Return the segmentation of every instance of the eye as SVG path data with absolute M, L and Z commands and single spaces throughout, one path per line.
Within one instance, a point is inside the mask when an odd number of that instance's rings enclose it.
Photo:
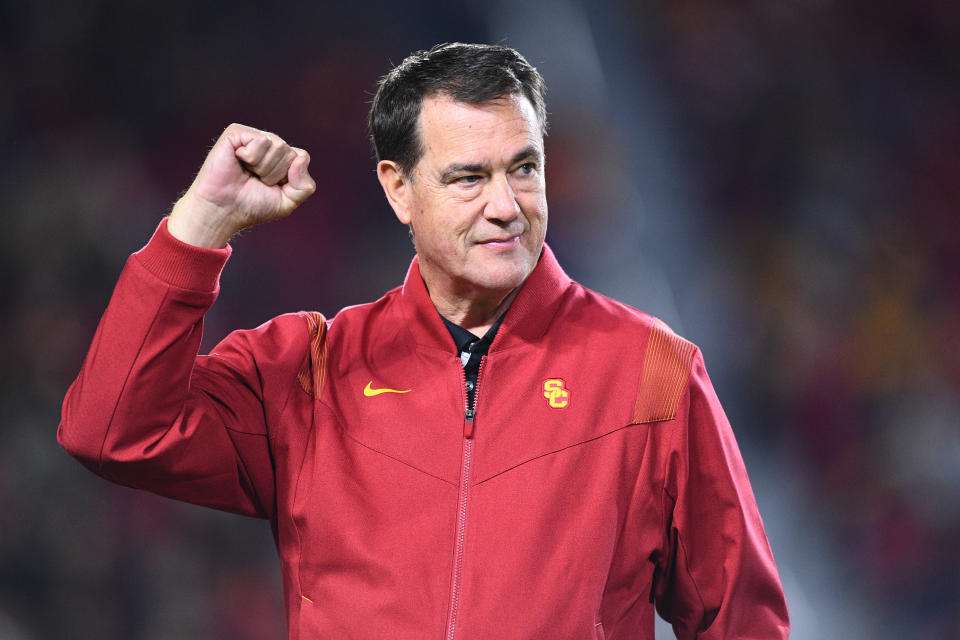
M 528 162 L 519 166 L 515 171 L 518 175 L 527 176 L 533 174 L 536 170 L 536 164 L 532 162 Z
M 465 175 L 457 178 L 456 182 L 461 184 L 470 185 L 478 183 L 482 178 L 482 176 L 474 174 L 469 175 Z

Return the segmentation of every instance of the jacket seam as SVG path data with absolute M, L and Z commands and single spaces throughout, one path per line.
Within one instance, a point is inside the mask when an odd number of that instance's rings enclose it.
M 290 385 L 282 405 L 275 413 L 276 415 L 276 420 L 278 424 L 284 414 L 292 396 L 299 387 L 299 383 Z M 267 435 L 268 439 L 273 440 L 277 438 L 277 434 L 271 432 L 269 418 L 266 424 Z M 296 374 L 294 374 L 294 380 L 296 380 Z
M 115 420 L 116 414 L 131 376 L 146 343 L 155 325 L 160 314 L 159 312 L 168 298 L 170 291 L 170 285 L 165 283 L 165 287 L 164 294 L 160 302 L 155 309 L 148 328 L 143 337 L 132 360 L 113 406 L 103 437 L 98 455 L 97 466 L 98 472 L 102 474 L 104 461 L 103 458 L 107 440 L 111 429 Z
M 670 445 L 663 464 L 660 518 L 661 518 L 661 532 L 664 537 L 663 544 L 668 545 L 665 513 L 664 494 L 671 498 L 675 507 L 679 496 L 673 496 L 668 489 L 667 471 L 672 453 L 677 450 L 676 441 L 679 436 L 680 428 L 673 430 L 670 439 Z M 683 567 L 700 601 L 701 612 L 706 612 L 706 606 L 700 589 L 689 567 L 689 559 L 680 531 L 678 527 L 676 537 L 679 550 L 683 557 Z M 688 384 L 684 392 L 688 406 L 690 402 L 690 388 Z M 691 359 L 690 370 L 687 376 L 692 375 L 693 363 L 696 355 Z M 689 429 L 689 423 L 686 419 L 684 423 Z M 686 462 L 685 468 L 689 467 L 689 461 Z
M 276 418 L 275 424 L 279 425 L 286 410 L 291 398 L 299 387 L 299 384 L 290 384 L 283 401 L 279 408 L 274 413 Z M 273 461 L 273 449 L 270 443 L 278 438 L 279 434 L 274 433 L 270 426 L 275 423 L 270 421 L 270 417 L 266 409 L 266 401 L 264 400 L 265 434 L 267 438 L 271 457 Z M 294 368 L 293 378 L 296 383 L 297 378 L 297 370 Z M 309 330 L 307 333 L 307 347 L 309 350 Z M 275 494 L 277 491 L 277 486 L 275 482 Z
M 262 437 L 265 438 L 270 439 L 268 435 L 264 433 L 257 433 L 246 431 L 239 429 L 231 427 L 228 425 L 223 425 L 224 429 L 233 433 L 248 436 Z
M 302 566 L 304 554 L 304 549 L 303 536 L 293 514 L 300 491 L 300 484 L 303 472 L 307 459 L 308 447 L 311 435 L 313 435 L 316 429 L 316 422 L 315 417 L 311 421 L 310 429 L 306 436 L 306 444 L 299 465 L 292 495 L 290 501 L 291 508 L 287 514 L 293 527 L 297 537 L 297 583 L 299 595 L 303 596 L 304 592 L 302 582 Z M 337 419 L 334 414 L 334 419 Z
M 275 463 L 270 445 L 270 437 L 266 431 L 267 425 L 266 407 L 264 402 L 263 381 L 259 366 L 254 360 L 259 388 L 255 389 L 250 385 L 243 386 L 257 395 L 263 408 L 264 433 L 260 433 L 230 426 L 224 419 L 219 409 L 220 404 L 201 384 L 197 384 L 199 392 L 196 402 L 206 404 L 218 418 L 219 426 L 227 432 L 244 436 L 260 437 L 265 438 L 271 466 L 275 471 Z M 251 481 L 251 494 L 244 493 L 258 511 L 258 513 L 271 520 L 274 514 L 267 513 L 259 494 L 255 491 L 255 487 Z M 248 480 L 254 477 L 250 472 L 247 462 L 234 446 L 235 457 L 238 464 L 243 468 Z M 209 379 L 211 375 L 206 369 L 195 367 L 191 376 L 198 383 L 205 378 Z M 274 492 L 274 510 L 277 509 L 276 479 L 274 474 L 273 488 Z M 208 358 L 216 359 L 220 356 L 209 355 Z
M 418 472 L 455 487 L 459 486 L 459 483 L 453 483 L 448 480 L 427 471 L 411 464 L 403 460 L 378 449 L 363 442 L 350 434 L 346 429 L 342 427 L 339 418 L 337 421 L 344 436 L 352 441 L 368 450 L 388 458 Z
M 268 519 L 272 518 L 273 514 L 267 513 L 262 501 L 256 491 L 252 480 L 254 476 L 250 472 L 247 463 L 241 455 L 236 456 L 237 461 L 244 471 L 246 476 L 250 481 L 251 491 L 249 497 L 251 501 L 257 509 L 258 513 Z M 245 436 L 265 438 L 269 446 L 269 438 L 264 434 L 246 432 L 233 429 L 223 424 L 225 431 Z M 276 482 L 274 478 L 274 495 L 276 491 Z M 272 462 L 272 454 L 271 456 L 271 464 Z
M 290 500 L 290 507 L 286 514 L 289 518 L 297 537 L 297 581 L 298 595 L 305 597 L 302 580 L 304 549 L 303 535 L 293 514 L 300 491 L 300 485 L 304 467 L 306 463 L 309 443 L 317 428 L 316 405 L 318 403 L 329 408 L 318 396 L 312 394 L 313 400 L 311 410 L 311 417 L 310 428 L 306 435 L 305 444 L 294 484 L 294 488 Z M 291 396 L 300 385 L 292 384 L 278 418 L 283 414 Z M 311 343 L 310 336 L 310 328 L 306 329 L 307 340 L 306 345 L 308 359 L 310 356 Z M 332 417 L 339 424 L 339 417 L 330 409 Z M 298 375 L 294 373 L 295 381 Z M 277 490 L 275 481 L 275 492 Z
M 589 438 L 549 451 L 533 456 L 495 473 L 483 479 L 473 483 L 474 486 L 484 483 L 519 467 L 544 457 L 560 453 L 567 450 L 599 440 L 633 427 L 641 427 L 645 424 L 630 423 L 611 430 L 600 435 Z
M 364 442 L 352 435 L 346 428 L 337 411 L 321 397 L 317 397 L 315 401 L 327 408 L 337 421 L 338 428 L 344 436 L 359 445 L 367 449 L 397 462 L 418 472 L 456 487 L 459 483 L 454 483 L 446 479 L 429 472 L 395 456 L 390 454 Z
M 636 501 L 636 497 L 640 489 L 641 479 L 640 474 L 638 469 L 637 475 L 623 519 L 618 528 L 617 540 L 614 549 L 619 549 L 622 543 L 624 533 L 627 528 L 629 519 Z M 611 567 L 608 571 L 604 584 L 602 593 L 606 593 L 614 563 L 611 563 Z M 638 593 L 628 607 L 625 613 L 633 609 L 640 602 Z M 662 523 L 663 504 L 661 493 L 660 507 L 658 517 Z M 635 422 L 626 426 L 639 426 L 652 424 L 650 422 L 640 423 Z M 649 446 L 649 438 L 646 445 Z
M 677 540 L 681 553 L 683 554 L 685 571 L 689 578 L 700 601 L 700 606 L 701 614 L 700 619 L 703 620 L 703 615 L 706 611 L 706 605 L 700 589 L 692 573 L 689 568 L 689 559 L 679 529 L 677 532 Z M 699 635 L 700 627 L 698 626 L 697 631 L 697 635 Z

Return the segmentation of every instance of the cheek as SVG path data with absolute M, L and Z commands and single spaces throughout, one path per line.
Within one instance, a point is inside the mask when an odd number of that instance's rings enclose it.
M 421 215 L 415 228 L 415 234 L 419 239 L 422 247 L 426 249 L 435 256 L 449 257 L 457 254 L 457 240 L 458 234 L 443 223 L 441 219 Z
M 547 202 L 546 202 L 545 194 L 541 193 L 529 193 L 517 199 L 526 215 L 532 226 L 538 224 L 542 225 L 546 223 L 547 215 Z

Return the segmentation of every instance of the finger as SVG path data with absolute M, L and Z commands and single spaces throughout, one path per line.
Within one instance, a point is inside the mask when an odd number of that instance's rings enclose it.
M 275 137 L 270 137 L 270 145 L 267 149 L 265 154 L 257 165 L 259 171 L 258 175 L 264 175 L 270 171 L 276 163 L 279 156 L 283 155 L 288 147 L 283 140 Z
M 296 151 L 284 144 L 284 149 L 279 150 L 276 161 L 266 168 L 260 180 L 269 186 L 272 186 L 286 179 L 291 164 L 297 157 Z
M 296 155 L 287 172 L 287 182 L 282 187 L 285 203 L 291 210 L 303 202 L 316 191 L 316 183 L 309 173 L 308 168 L 310 157 L 308 153 L 302 149 L 294 148 Z
M 255 168 L 262 164 L 265 157 L 272 146 L 272 141 L 269 135 L 264 134 L 254 136 L 253 139 L 247 142 L 235 150 L 236 157 L 246 164 L 249 169 L 259 175 Z
M 294 155 L 290 147 L 281 139 L 274 136 L 271 140 L 270 146 L 259 162 L 250 168 L 261 180 L 269 186 L 276 184 L 285 174 Z

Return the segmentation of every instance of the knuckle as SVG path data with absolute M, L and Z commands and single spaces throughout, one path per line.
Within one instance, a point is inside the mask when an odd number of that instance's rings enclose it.
M 272 146 L 276 148 L 282 148 L 286 146 L 285 141 L 281 137 L 276 134 L 272 132 L 267 132 L 266 135 Z
M 224 129 L 224 133 L 228 134 L 232 134 L 239 133 L 252 130 L 251 128 L 244 125 L 236 122 L 232 122 Z

